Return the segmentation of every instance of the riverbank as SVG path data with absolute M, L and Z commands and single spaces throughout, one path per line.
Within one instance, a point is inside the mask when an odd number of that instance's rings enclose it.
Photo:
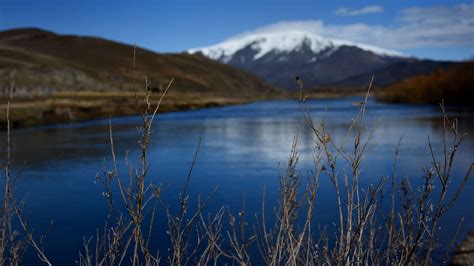
M 143 100 L 145 96 L 144 92 L 138 93 L 136 98 L 135 93 L 118 91 L 112 92 L 86 91 L 76 92 L 66 91 L 52 94 L 47 97 L 40 97 L 13 99 L 0 99 L 0 117 L 1 129 L 6 129 L 6 116 L 7 102 L 10 101 L 10 122 L 13 128 L 24 128 L 36 126 L 83 121 L 108 117 L 111 116 L 115 117 L 133 115 L 140 113 L 137 107 L 137 98 L 139 107 L 145 104 Z M 226 106 L 250 103 L 261 100 L 284 99 L 298 99 L 299 95 L 295 92 L 284 92 L 278 95 L 263 95 L 252 97 L 237 97 L 219 96 L 196 93 L 182 93 L 170 92 L 165 98 L 160 108 L 160 112 L 166 112 L 190 110 L 212 107 Z M 310 92 L 304 94 L 306 99 L 320 99 L 339 98 L 353 96 L 363 96 L 363 93 Z M 151 93 L 149 100 L 152 105 L 157 103 L 159 98 L 159 93 Z
M 471 231 L 467 237 L 458 245 L 453 255 L 453 256 L 451 264 L 454 265 L 471 265 L 472 262 L 473 264 L 474 258 L 474 231 Z
M 143 101 L 145 93 L 139 93 L 136 98 L 134 92 L 89 92 L 85 91 L 80 93 L 66 92 L 57 93 L 44 98 L 22 99 L 10 99 L 10 123 L 15 128 L 22 128 L 43 125 L 82 121 L 107 117 L 112 116 L 124 116 L 138 114 L 139 112 L 138 107 L 147 104 Z M 212 96 L 199 94 L 180 94 L 170 93 L 162 103 L 160 108 L 160 112 L 167 112 L 220 106 L 237 105 L 259 100 L 261 98 L 236 98 Z M 2 99 L 0 106 L 0 122 L 3 130 L 6 126 L 6 119 L 7 99 Z M 156 104 L 159 99 L 159 94 L 155 93 L 150 96 L 149 101 L 152 105 Z

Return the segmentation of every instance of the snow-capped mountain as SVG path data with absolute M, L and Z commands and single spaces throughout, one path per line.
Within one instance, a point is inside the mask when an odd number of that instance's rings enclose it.
M 252 59 L 257 60 L 272 52 L 277 53 L 287 53 L 303 51 L 304 48 L 309 48 L 313 54 L 319 54 L 325 52 L 329 54 L 337 50 L 342 46 L 350 46 L 357 47 L 363 50 L 383 56 L 404 56 L 401 53 L 368 45 L 354 43 L 348 41 L 328 39 L 322 37 L 311 33 L 299 31 L 292 31 L 290 32 L 280 32 L 258 33 L 246 35 L 240 37 L 232 38 L 221 43 L 212 46 L 190 49 L 188 53 L 195 53 L 199 52 L 208 58 L 221 61 L 226 63 L 232 60 L 232 57 L 239 51 L 249 47 L 256 52 Z
M 190 49 L 186 53 L 197 54 L 250 71 L 270 83 L 277 86 L 290 89 L 295 87 L 294 76 L 302 77 L 306 88 L 321 86 L 338 86 L 342 85 L 350 87 L 365 85 L 372 74 L 386 68 L 390 71 L 390 75 L 383 73 L 384 79 L 375 79 L 380 86 L 408 76 L 432 71 L 436 65 L 430 61 L 430 66 L 419 66 L 422 61 L 408 57 L 399 52 L 380 48 L 374 46 L 347 41 L 324 38 L 309 32 L 301 31 L 292 31 L 274 32 L 261 32 L 246 34 L 234 37 L 213 46 Z M 401 64 L 410 69 L 402 71 L 390 69 L 393 64 Z M 417 70 L 412 73 L 411 68 L 414 63 Z

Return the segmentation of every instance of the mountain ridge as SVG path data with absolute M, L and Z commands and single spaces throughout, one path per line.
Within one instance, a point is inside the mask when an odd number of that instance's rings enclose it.
M 342 46 L 352 46 L 381 55 L 391 56 L 406 57 L 405 55 L 397 51 L 379 48 L 379 47 L 342 40 L 325 38 L 312 33 L 301 31 L 288 31 L 286 32 L 279 32 L 257 33 L 234 37 L 217 44 L 207 47 L 201 47 L 190 49 L 186 52 L 191 53 L 200 52 L 207 57 L 215 60 L 228 61 L 230 56 L 239 50 L 247 46 L 251 45 L 253 49 L 259 50 L 253 59 L 256 60 L 260 58 L 271 51 L 288 52 L 296 51 L 306 44 L 315 53 L 323 52 L 329 50 L 328 52 L 332 52 Z
M 261 32 L 237 36 L 212 46 L 189 49 L 186 53 L 195 54 L 225 63 L 248 71 L 255 74 L 270 84 L 287 89 L 294 87 L 294 77 L 299 76 L 305 83 L 306 88 L 323 87 L 327 86 L 331 87 L 350 88 L 365 87 L 373 74 L 378 73 L 374 85 L 381 87 L 402 79 L 416 75 L 429 73 L 439 68 L 448 66 L 452 62 L 441 62 L 430 60 L 422 60 L 405 55 L 399 52 L 364 44 L 341 40 L 329 39 L 305 31 L 286 31 L 284 32 Z M 403 69 L 396 69 L 398 65 L 403 65 Z

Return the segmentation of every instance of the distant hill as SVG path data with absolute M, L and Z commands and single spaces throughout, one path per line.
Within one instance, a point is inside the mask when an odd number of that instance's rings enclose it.
M 38 29 L 17 29 L 0 32 L 0 129 L 6 126 L 6 110 L 9 102 L 11 125 L 16 128 L 48 124 L 63 123 L 113 116 L 136 115 L 147 106 L 144 100 L 145 96 L 152 103 L 156 103 L 162 90 L 173 77 L 175 82 L 160 108 L 162 112 L 246 103 L 259 99 L 280 96 L 282 92 L 263 82 L 255 76 L 237 68 L 198 56 L 186 54 L 160 54 L 140 48 L 136 49 L 135 72 L 133 66 L 134 47 L 128 45 L 99 38 L 65 35 L 61 35 Z M 134 72 L 136 82 L 137 100 L 133 84 Z M 149 82 L 150 96 L 146 88 L 145 79 Z
M 384 89 L 378 96 L 380 100 L 399 103 L 424 103 L 439 104 L 443 98 L 445 103 L 449 105 L 458 104 L 474 106 L 474 62 L 464 62 L 448 68 L 439 70 L 427 75 L 421 75 L 398 82 Z
M 240 35 L 218 44 L 207 47 L 202 47 L 188 50 L 187 53 L 196 54 L 238 67 L 255 74 L 269 83 L 282 88 L 291 89 L 295 87 L 294 77 L 298 76 L 303 80 L 306 89 L 331 87 L 341 90 L 365 87 L 374 73 L 376 77 L 374 86 L 379 87 L 384 86 L 403 79 L 417 75 L 430 73 L 438 68 L 449 66 L 451 62 L 441 62 L 426 60 L 419 60 L 415 58 L 406 56 L 401 53 L 364 44 L 326 38 L 304 31 L 286 31 L 282 32 L 262 32 Z
M 132 90 L 132 76 L 133 46 L 94 37 L 85 37 L 66 35 L 61 35 L 38 29 L 16 29 L 0 32 L 0 89 L 4 92 L 13 86 L 17 92 L 28 93 L 32 91 L 77 91 L 81 90 L 94 91 L 105 91 L 109 90 L 128 91 Z M 138 88 L 144 88 L 146 77 L 151 83 L 151 88 L 157 90 L 167 84 L 171 78 L 176 79 L 172 91 L 208 94 L 216 96 L 223 95 L 227 97 L 249 97 L 274 93 L 277 91 L 254 76 L 236 68 L 194 55 L 184 54 L 160 54 L 137 47 L 136 54 L 136 66 L 135 74 Z

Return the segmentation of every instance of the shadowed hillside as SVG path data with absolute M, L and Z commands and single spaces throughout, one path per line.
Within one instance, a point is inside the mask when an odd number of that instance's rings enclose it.
M 46 88 L 60 91 L 69 90 L 130 90 L 132 86 L 132 73 L 133 50 L 132 46 L 97 38 L 60 35 L 37 29 L 19 29 L 0 32 L 0 84 L 4 87 L 14 82 L 16 87 L 25 89 Z M 273 90 L 253 76 L 235 68 L 196 56 L 181 54 L 159 54 L 137 47 L 136 54 L 136 77 L 139 82 L 144 82 L 146 76 L 153 87 L 161 87 L 167 84 L 171 78 L 175 79 L 174 90 L 182 92 L 205 93 L 239 96 L 245 95 L 250 96 L 269 93 Z
M 381 100 L 389 102 L 402 103 L 423 103 L 438 104 L 443 99 L 448 104 L 474 105 L 474 62 L 466 62 L 446 69 L 441 69 L 436 71 L 429 75 L 422 75 L 396 83 L 386 88 L 378 97 Z
M 145 94 L 144 88 L 148 87 L 152 93 L 152 100 L 160 94 L 173 77 L 174 81 L 163 110 L 175 110 L 240 103 L 279 94 L 278 90 L 264 83 L 254 76 L 236 68 L 194 55 L 184 54 L 159 54 L 140 48 L 136 48 L 135 68 L 133 68 L 134 47 L 129 45 L 93 37 L 85 37 L 61 35 L 38 29 L 18 29 L 0 32 L 0 93 L 1 109 L 5 110 L 7 99 L 11 102 L 13 124 L 20 126 L 72 121 L 117 115 L 129 115 L 137 112 L 134 94 L 134 75 L 139 94 Z M 149 86 L 144 86 L 147 79 Z

